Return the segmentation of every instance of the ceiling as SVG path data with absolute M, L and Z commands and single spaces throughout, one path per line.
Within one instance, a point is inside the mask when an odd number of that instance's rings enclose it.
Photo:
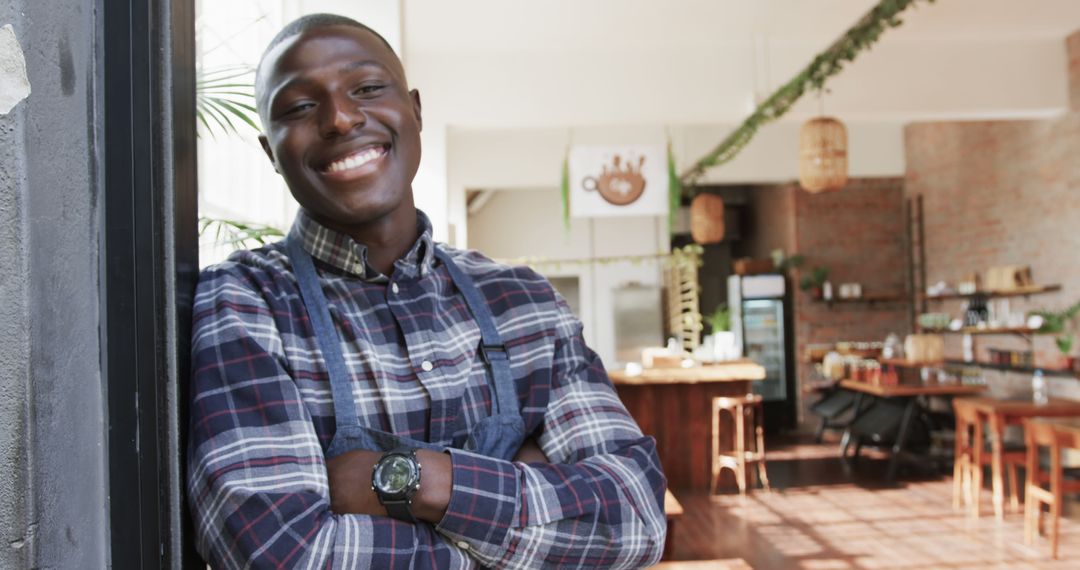
M 448 125 L 467 128 L 526 128 L 592 125 L 650 125 L 725 124 L 739 120 L 761 99 L 792 76 L 877 2 L 874 0 L 548 0 L 541 2 L 520 0 L 404 0 L 404 53 L 411 80 L 425 95 L 425 113 Z M 941 0 L 919 3 L 907 12 L 905 25 L 886 33 L 881 42 L 833 81 L 823 108 L 857 121 L 907 121 L 931 118 L 1014 117 L 1043 116 L 1063 111 L 1066 101 L 1064 37 L 1080 27 L 1080 0 Z M 818 101 L 804 101 L 790 117 L 794 121 L 818 111 Z
M 499 49 L 542 51 L 574 51 L 599 48 L 620 49 L 646 44 L 691 45 L 719 45 L 742 42 L 759 33 L 778 41 L 789 39 L 829 41 L 876 4 L 877 0 L 552 0 L 537 2 L 517 0 L 406 0 L 408 48 L 420 50 Z M 939 0 L 933 3 L 920 2 L 907 13 L 908 24 L 896 35 L 904 39 L 935 40 L 1000 39 L 1004 37 L 1061 38 L 1075 30 L 1080 19 L 1080 3 L 1073 0 Z

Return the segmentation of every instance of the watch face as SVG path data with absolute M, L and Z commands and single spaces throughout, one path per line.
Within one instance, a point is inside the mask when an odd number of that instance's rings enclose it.
M 404 493 L 408 488 L 415 478 L 415 463 L 405 456 L 397 455 L 390 455 L 380 462 L 375 474 L 375 484 L 384 493 L 394 495 Z

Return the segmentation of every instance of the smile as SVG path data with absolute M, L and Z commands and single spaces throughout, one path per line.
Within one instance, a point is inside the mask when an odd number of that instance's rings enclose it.
M 360 170 L 366 165 L 384 156 L 388 150 L 388 145 L 384 145 L 380 144 L 366 147 L 358 151 L 336 160 L 322 169 L 324 173 L 342 175 L 348 175 Z

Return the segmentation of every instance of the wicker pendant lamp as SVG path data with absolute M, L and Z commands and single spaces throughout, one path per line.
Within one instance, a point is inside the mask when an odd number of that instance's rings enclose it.
M 846 127 L 839 120 L 828 117 L 818 117 L 807 122 L 802 126 L 800 137 L 799 168 L 799 179 L 801 187 L 811 193 L 816 193 L 839 190 L 846 185 L 848 176 L 847 139 Z
M 691 203 L 690 214 L 691 235 L 694 241 L 699 244 L 714 244 L 722 241 L 725 233 L 724 216 L 724 202 L 719 196 L 703 192 L 698 194 Z

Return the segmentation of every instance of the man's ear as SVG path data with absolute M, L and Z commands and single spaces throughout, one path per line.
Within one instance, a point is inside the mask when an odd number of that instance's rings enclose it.
M 421 98 L 418 89 L 412 89 L 409 94 L 412 101 L 413 111 L 416 119 L 421 131 L 422 131 L 422 107 Z
M 268 158 L 274 167 L 275 172 L 280 173 L 277 166 L 268 138 L 264 133 L 260 133 L 258 138 L 261 145 Z

